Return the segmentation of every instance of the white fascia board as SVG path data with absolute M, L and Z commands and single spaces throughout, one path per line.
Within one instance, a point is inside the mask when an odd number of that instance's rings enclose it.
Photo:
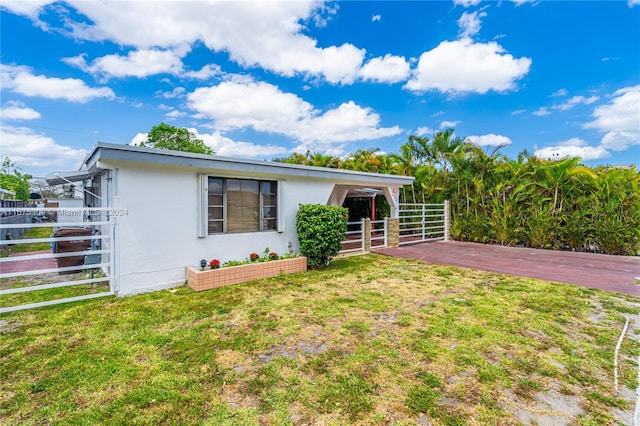
M 285 178 L 289 176 L 312 178 L 322 180 L 338 181 L 343 184 L 350 184 L 359 185 L 365 182 L 372 186 L 395 186 L 399 187 L 412 184 L 414 178 L 407 176 L 391 175 L 307 166 L 266 161 L 260 161 L 182 152 L 114 144 L 98 143 L 87 156 L 84 165 L 88 169 L 95 167 L 97 162 L 101 160 L 116 161 L 180 167 L 191 167 L 201 172 L 210 174 L 223 173 L 227 175 L 248 176 L 269 176 L 275 178 Z

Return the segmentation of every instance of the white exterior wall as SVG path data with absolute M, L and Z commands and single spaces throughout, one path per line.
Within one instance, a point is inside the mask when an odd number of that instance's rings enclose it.
M 62 224 L 67 224 L 71 226 L 70 224 L 75 224 L 79 227 L 83 226 L 84 219 L 83 215 L 71 210 L 67 211 L 61 210 L 57 215 L 57 223 Z M 51 198 L 46 201 L 53 203 L 57 203 L 59 209 L 68 209 L 83 208 L 83 198 Z M 58 227 L 56 226 L 54 230 L 57 230 Z
M 100 167 L 116 169 L 109 171 L 113 179 L 103 182 L 102 195 L 111 208 L 128 212 L 116 217 L 115 250 L 116 290 L 118 295 L 127 295 L 180 286 L 186 281 L 186 266 L 199 264 L 200 259 L 218 259 L 222 262 L 229 260 L 244 260 L 252 252 L 262 254 L 266 247 L 278 253 L 299 252 L 295 220 L 299 204 L 319 203 L 326 204 L 334 186 L 332 182 L 298 178 L 290 176 L 283 180 L 279 194 L 281 210 L 278 215 L 283 217 L 283 231 L 219 234 L 198 238 L 198 173 L 206 173 L 214 176 L 272 180 L 279 180 L 274 176 L 243 176 L 227 174 L 217 174 L 195 168 L 148 166 L 137 164 L 110 164 L 101 161 Z

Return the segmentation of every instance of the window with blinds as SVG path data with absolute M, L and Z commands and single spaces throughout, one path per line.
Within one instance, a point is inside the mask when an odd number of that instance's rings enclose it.
M 265 181 L 208 177 L 208 234 L 271 231 L 277 230 L 277 181 Z

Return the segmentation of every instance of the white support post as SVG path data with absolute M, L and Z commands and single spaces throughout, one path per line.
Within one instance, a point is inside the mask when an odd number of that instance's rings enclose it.
M 384 220 L 384 227 L 383 231 L 384 239 L 384 247 L 387 247 L 388 245 L 388 217 L 385 217 Z
M 426 205 L 422 203 L 421 208 L 422 209 L 421 216 L 421 240 L 425 242 L 426 236 Z
M 450 201 L 445 199 L 443 212 L 444 216 L 444 241 L 449 241 L 450 235 Z

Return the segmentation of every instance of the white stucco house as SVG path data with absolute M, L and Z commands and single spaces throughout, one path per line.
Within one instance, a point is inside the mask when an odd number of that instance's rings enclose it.
M 393 218 L 398 216 L 398 190 L 404 185 L 412 185 L 413 177 L 377 174 L 288 164 L 268 161 L 259 161 L 104 143 L 98 143 L 90 151 L 78 172 L 60 172 L 48 174 L 47 179 L 50 184 L 81 182 L 88 192 L 84 203 L 89 207 L 110 207 L 115 222 L 113 239 L 115 291 L 117 295 L 126 295 L 174 287 L 185 283 L 185 266 L 197 264 L 200 259 L 243 260 L 252 252 L 262 253 L 266 247 L 278 253 L 299 252 L 295 220 L 299 204 L 319 203 L 330 205 L 342 205 L 350 190 L 369 188 L 381 190 L 390 204 Z

